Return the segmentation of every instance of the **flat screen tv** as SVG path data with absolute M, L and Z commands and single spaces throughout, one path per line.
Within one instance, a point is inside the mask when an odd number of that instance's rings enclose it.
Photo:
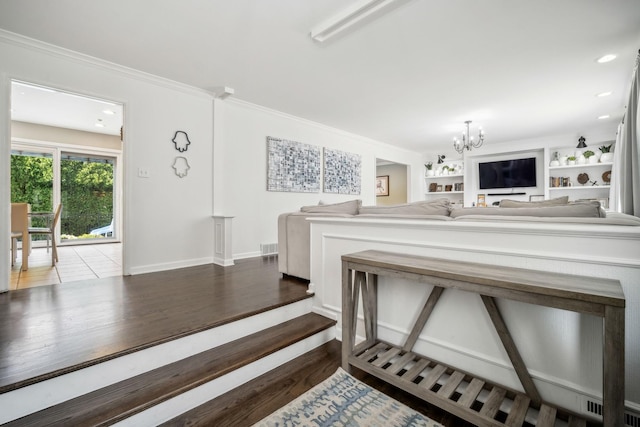
M 536 157 L 528 158 L 498 161 L 479 163 L 479 179 L 480 189 L 512 188 L 519 187 L 536 187 Z

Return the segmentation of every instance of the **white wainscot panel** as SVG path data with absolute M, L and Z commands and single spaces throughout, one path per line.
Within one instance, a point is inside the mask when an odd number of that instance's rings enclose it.
M 311 289 L 315 291 L 314 310 L 339 319 L 337 331 L 341 331 L 341 255 L 371 249 L 521 268 L 617 279 L 621 281 L 627 301 L 626 319 L 626 378 L 640 380 L 640 360 L 632 355 L 640 354 L 640 285 L 640 259 L 640 231 L 632 227 L 607 227 L 594 232 L 594 226 L 563 224 L 559 227 L 516 224 L 501 225 L 466 222 L 435 221 L 331 219 L 312 219 L 311 244 Z M 580 413 L 583 396 L 601 398 L 602 382 L 602 321 L 597 317 L 499 299 L 498 305 L 526 364 L 543 398 Z M 447 289 L 414 348 L 419 353 L 447 363 L 509 387 L 523 390 L 478 295 Z M 379 338 L 395 344 L 403 342 L 426 299 L 431 286 L 392 278 L 379 278 Z M 626 381 L 627 406 L 636 407 L 640 401 L 640 381 Z M 358 334 L 363 337 L 362 314 L 360 310 Z

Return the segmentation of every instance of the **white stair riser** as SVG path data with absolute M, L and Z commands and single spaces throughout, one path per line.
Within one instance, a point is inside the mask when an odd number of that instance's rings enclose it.
M 225 375 L 152 407 L 147 410 L 133 416 L 113 425 L 121 427 L 134 427 L 152 425 L 157 425 L 172 419 L 176 416 L 203 404 L 293 359 L 302 355 L 335 338 L 335 327 L 331 327 L 281 350 Z

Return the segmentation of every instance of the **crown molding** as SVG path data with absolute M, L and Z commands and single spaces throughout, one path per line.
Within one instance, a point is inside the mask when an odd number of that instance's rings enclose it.
M 215 96 L 212 92 L 152 74 L 111 62 L 55 45 L 8 31 L 0 29 L 0 42 L 2 42 L 39 53 L 43 53 L 51 56 L 57 58 L 71 61 L 81 65 L 88 66 L 98 69 L 111 72 L 127 78 L 131 78 L 148 83 L 194 95 L 212 98 Z

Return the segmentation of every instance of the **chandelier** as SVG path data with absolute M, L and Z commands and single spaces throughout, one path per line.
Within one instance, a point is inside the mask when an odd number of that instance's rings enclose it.
M 483 145 L 484 139 L 484 134 L 481 127 L 479 130 L 478 141 L 474 143 L 474 137 L 469 135 L 469 125 L 473 122 L 470 120 L 465 121 L 466 127 L 466 132 L 462 132 L 462 141 L 456 137 L 453 138 L 453 144 L 456 151 L 461 154 L 465 151 L 463 150 L 471 151 L 472 148 L 477 148 Z

